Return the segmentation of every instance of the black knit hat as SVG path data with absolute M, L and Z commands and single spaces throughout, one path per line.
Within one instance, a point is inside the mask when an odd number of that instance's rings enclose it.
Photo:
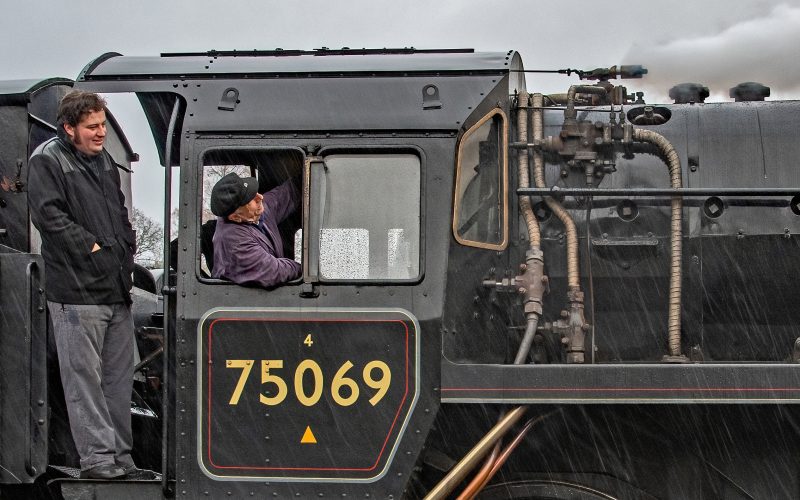
M 256 195 L 258 191 L 258 182 L 256 178 L 252 177 L 240 177 L 235 173 L 229 173 L 223 177 L 214 185 L 211 195 L 211 209 L 214 214 L 220 217 L 226 217 L 233 213 L 240 207 L 250 202 Z

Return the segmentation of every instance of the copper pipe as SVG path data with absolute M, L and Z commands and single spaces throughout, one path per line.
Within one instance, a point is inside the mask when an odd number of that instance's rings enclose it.
M 541 244 L 540 230 L 539 225 L 532 208 L 529 196 L 523 196 L 519 198 L 520 210 L 525 221 L 529 238 L 531 248 L 539 248 Z M 529 98 L 528 94 L 523 92 L 519 96 L 517 115 L 517 135 L 520 142 L 528 143 L 528 112 Z M 518 179 L 519 187 L 530 187 L 530 180 L 528 153 L 528 149 L 520 149 L 518 152 Z
M 568 91 L 567 97 L 567 101 L 574 101 L 576 94 L 580 93 L 587 94 L 607 94 L 607 90 L 605 88 L 592 85 L 572 85 Z
M 564 225 L 565 229 L 567 246 L 567 270 L 568 286 L 576 290 L 580 288 L 579 273 L 578 235 L 575 222 L 559 202 L 551 197 L 545 196 L 544 200 L 552 211 Z M 543 112 L 541 108 L 543 103 L 543 95 L 538 93 L 533 95 L 533 143 L 543 140 Z M 547 187 L 545 181 L 543 155 L 541 151 L 534 151 L 533 160 L 534 179 L 536 187 L 541 188 Z
M 681 349 L 681 310 L 682 292 L 681 288 L 682 272 L 681 264 L 682 254 L 682 198 L 674 195 L 671 199 L 671 221 L 670 242 L 671 252 L 668 321 L 669 355 L 677 359 L 682 358 Z M 669 169 L 671 188 L 682 188 L 681 167 L 679 157 L 674 148 L 665 137 L 651 130 L 643 129 L 634 129 L 633 140 L 652 144 L 658 147 L 663 154 Z
M 491 453 L 484 463 L 481 469 L 472 480 L 462 493 L 458 496 L 456 500 L 471 500 L 483 487 L 486 483 L 486 478 L 494 466 L 496 460 L 500 454 L 501 443 L 498 441 L 495 445 Z
M 554 413 L 554 410 L 548 413 L 529 420 L 512 441 L 502 452 L 495 462 L 493 467 L 481 488 L 482 489 L 500 469 L 508 459 L 511 454 L 522 441 L 527 433 L 537 424 Z
M 490 471 L 482 477 L 482 481 L 477 488 L 469 491 L 469 496 L 464 496 L 467 492 L 467 488 L 458 499 L 463 500 L 472 500 L 483 489 L 505 463 L 516 448 L 522 441 L 531 428 L 537 424 L 560 410 L 555 410 L 531 419 L 530 418 L 509 445 L 504 448 L 502 452 L 496 457 Z
M 465 456 L 424 498 L 424 500 L 441 500 L 447 497 L 452 491 L 501 438 L 520 420 L 527 410 L 527 406 L 517 406 L 502 418 L 498 422 Z

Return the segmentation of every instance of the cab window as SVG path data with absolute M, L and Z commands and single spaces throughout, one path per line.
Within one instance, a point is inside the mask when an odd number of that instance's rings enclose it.
M 504 249 L 508 242 L 507 152 L 507 121 L 504 113 L 496 108 L 472 127 L 464 135 L 458 148 L 454 202 L 453 230 L 456 240 L 463 245 L 499 250 Z
M 420 273 L 420 160 L 416 154 L 394 153 L 364 154 L 332 154 L 310 164 L 310 212 L 308 277 L 312 280 L 328 281 L 349 280 L 388 281 L 416 279 Z
M 254 177 L 258 180 L 260 193 L 264 193 L 276 187 L 289 178 L 301 175 L 304 158 L 302 152 L 292 149 L 220 148 L 204 151 L 202 158 L 202 209 L 200 215 L 200 249 L 201 275 L 212 276 L 213 266 L 213 236 L 217 219 L 211 211 L 210 206 L 211 191 L 216 182 L 224 176 L 232 172 L 242 177 Z M 284 255 L 295 258 L 300 263 L 301 210 L 298 209 L 279 225 L 284 246 Z

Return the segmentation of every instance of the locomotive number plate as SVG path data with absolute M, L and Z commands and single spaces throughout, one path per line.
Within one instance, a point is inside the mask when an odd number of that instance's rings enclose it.
M 400 310 L 332 310 L 214 309 L 205 315 L 198 328 L 198 461 L 209 477 L 281 481 L 374 481 L 382 476 L 390 463 L 417 398 L 419 356 L 417 323 L 410 313 Z

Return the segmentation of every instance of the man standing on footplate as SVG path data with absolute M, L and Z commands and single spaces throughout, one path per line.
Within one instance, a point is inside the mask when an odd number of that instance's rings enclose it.
M 132 387 L 134 349 L 131 295 L 135 235 L 129 220 L 117 165 L 103 146 L 106 138 L 106 102 L 96 94 L 73 90 L 62 99 L 58 112 L 58 136 L 39 146 L 30 158 L 28 183 L 31 220 L 41 234 L 49 314 L 52 321 L 71 430 L 80 458 L 81 478 L 100 479 L 145 479 L 153 473 L 136 468 L 131 455 L 132 439 L 130 406 Z

